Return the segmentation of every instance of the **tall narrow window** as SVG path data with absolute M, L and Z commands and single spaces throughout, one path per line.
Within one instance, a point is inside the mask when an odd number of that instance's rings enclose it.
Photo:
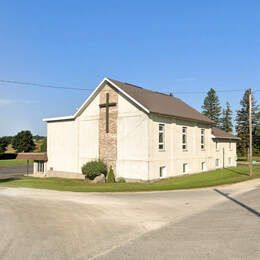
M 159 124 L 159 134 L 158 138 L 159 138 L 158 146 L 159 150 L 164 150 L 165 148 L 165 125 L 163 124 Z
M 182 148 L 183 150 L 187 150 L 187 127 L 183 127 L 182 130 Z
M 205 148 L 205 129 L 201 129 L 201 149 L 204 150 Z

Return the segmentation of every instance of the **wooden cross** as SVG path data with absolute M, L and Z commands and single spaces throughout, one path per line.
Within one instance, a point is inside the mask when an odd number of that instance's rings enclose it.
M 109 107 L 116 106 L 116 103 L 114 102 L 109 103 L 109 93 L 106 93 L 106 103 L 98 105 L 101 107 L 99 108 L 104 108 L 105 106 L 106 110 L 106 133 L 109 133 Z

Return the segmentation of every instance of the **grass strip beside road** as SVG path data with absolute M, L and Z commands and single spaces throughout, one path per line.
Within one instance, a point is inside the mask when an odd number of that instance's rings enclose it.
M 23 177 L 19 179 L 0 180 L 0 187 L 22 187 L 46 189 L 62 191 L 85 192 L 126 192 L 149 191 L 158 191 L 169 190 L 186 189 L 206 187 L 228 184 L 249 180 L 255 178 L 260 178 L 260 166 L 254 166 L 254 174 L 252 177 L 248 176 L 248 167 L 242 165 L 237 167 L 216 170 L 192 175 L 188 175 L 170 178 L 151 183 L 110 183 L 90 184 L 82 180 L 76 180 L 57 178 L 45 178 Z

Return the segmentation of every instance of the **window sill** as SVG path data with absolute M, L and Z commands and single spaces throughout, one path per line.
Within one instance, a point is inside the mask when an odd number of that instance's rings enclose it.
M 188 149 L 184 149 L 181 151 L 185 152 L 188 152 Z
M 167 150 L 163 149 L 159 149 L 158 152 L 165 152 Z

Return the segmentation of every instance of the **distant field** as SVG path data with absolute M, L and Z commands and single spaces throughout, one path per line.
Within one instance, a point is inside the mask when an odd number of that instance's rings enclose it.
M 35 150 L 33 151 L 36 152 L 40 152 L 40 148 L 43 143 L 43 139 L 39 139 L 41 140 L 34 140 L 34 142 L 36 146 Z M 10 143 L 7 147 L 6 153 L 15 153 L 15 151 Z
M 238 157 L 238 161 L 247 161 L 248 160 L 247 157 Z M 256 162 L 260 162 L 260 156 L 253 156 L 253 160 L 258 161 Z
M 0 160 L 0 167 L 3 166 L 22 166 L 27 164 L 27 161 L 25 160 L 9 159 L 11 160 Z M 30 164 L 32 164 L 32 161 L 29 161 Z

